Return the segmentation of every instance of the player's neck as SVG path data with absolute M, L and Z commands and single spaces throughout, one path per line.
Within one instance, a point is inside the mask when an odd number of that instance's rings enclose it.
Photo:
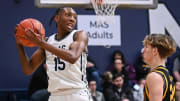
M 63 39 L 66 35 L 63 35 L 58 33 L 56 37 L 57 40 L 59 40 Z
M 165 60 L 163 59 L 157 59 L 159 60 L 154 60 L 154 62 L 151 66 L 151 71 L 152 71 L 159 66 L 165 66 Z
M 56 39 L 58 40 L 62 39 L 67 36 L 67 33 L 64 32 L 60 30 L 58 30 L 58 35 L 57 33 Z

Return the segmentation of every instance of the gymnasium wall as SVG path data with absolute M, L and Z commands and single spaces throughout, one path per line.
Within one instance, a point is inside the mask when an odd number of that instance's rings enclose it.
M 50 27 L 48 22 L 54 13 L 55 9 L 41 8 L 36 8 L 34 5 L 34 0 L 2 0 L 0 4 L 1 9 L 0 10 L 0 36 L 1 34 L 0 41 L 0 89 L 26 88 L 28 87 L 30 77 L 23 74 L 17 52 L 14 35 L 13 31 L 16 24 L 23 19 L 28 18 L 34 18 L 39 20 L 43 23 L 46 30 L 46 36 L 48 36 L 52 33 L 57 32 L 54 22 Z M 139 54 L 142 47 L 142 40 L 144 39 L 145 35 L 149 34 L 150 30 L 149 25 L 149 17 L 148 10 L 140 9 L 121 9 L 116 11 L 116 14 L 121 16 L 121 46 L 113 46 L 110 48 L 106 48 L 102 46 L 88 46 L 89 52 L 89 56 L 95 61 L 100 72 L 103 73 L 108 66 L 111 62 L 111 56 L 114 50 L 120 50 L 124 53 L 126 60 L 133 65 L 136 59 Z M 180 0 L 159 0 L 166 4 L 167 7 L 175 19 L 180 26 L 180 6 L 179 8 Z M 75 9 L 78 14 L 86 15 L 95 13 L 91 10 Z M 37 49 L 35 48 L 26 48 L 25 50 L 27 51 L 29 56 Z

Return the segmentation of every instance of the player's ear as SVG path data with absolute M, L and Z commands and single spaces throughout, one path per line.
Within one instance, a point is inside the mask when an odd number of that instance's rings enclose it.
M 155 46 L 153 49 L 153 54 L 156 55 L 159 53 L 158 50 L 157 46 L 156 48 Z
M 56 24 L 59 20 L 60 18 L 57 14 L 54 18 L 54 19 L 56 22 Z

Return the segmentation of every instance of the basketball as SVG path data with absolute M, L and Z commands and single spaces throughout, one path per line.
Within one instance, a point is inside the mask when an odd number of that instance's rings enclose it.
M 39 34 L 38 31 L 38 29 L 41 33 L 42 34 L 41 36 L 44 40 L 45 34 L 45 30 L 42 23 L 39 21 L 35 19 L 31 18 L 27 18 L 27 19 L 22 20 L 18 25 L 16 29 L 16 34 L 17 40 L 19 40 L 22 45 L 28 47 L 35 47 L 35 45 L 27 39 L 24 37 L 26 33 L 25 30 L 25 29 L 29 28 L 35 32 L 35 33 Z

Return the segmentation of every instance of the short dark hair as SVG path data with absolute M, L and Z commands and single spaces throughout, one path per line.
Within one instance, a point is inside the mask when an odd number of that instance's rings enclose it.
M 122 63 L 125 64 L 126 64 L 125 58 L 123 52 L 119 50 L 115 50 L 113 53 L 112 58 L 113 62 L 116 60 L 115 57 L 116 54 L 119 54 L 121 57 Z
M 51 26 L 51 25 L 54 20 L 55 16 L 64 10 L 64 8 L 60 8 L 56 9 L 55 13 L 54 13 L 49 22 L 49 26 Z
M 117 73 L 119 74 L 115 74 L 113 77 L 113 82 L 116 78 L 121 77 L 124 79 L 124 75 L 121 73 Z

